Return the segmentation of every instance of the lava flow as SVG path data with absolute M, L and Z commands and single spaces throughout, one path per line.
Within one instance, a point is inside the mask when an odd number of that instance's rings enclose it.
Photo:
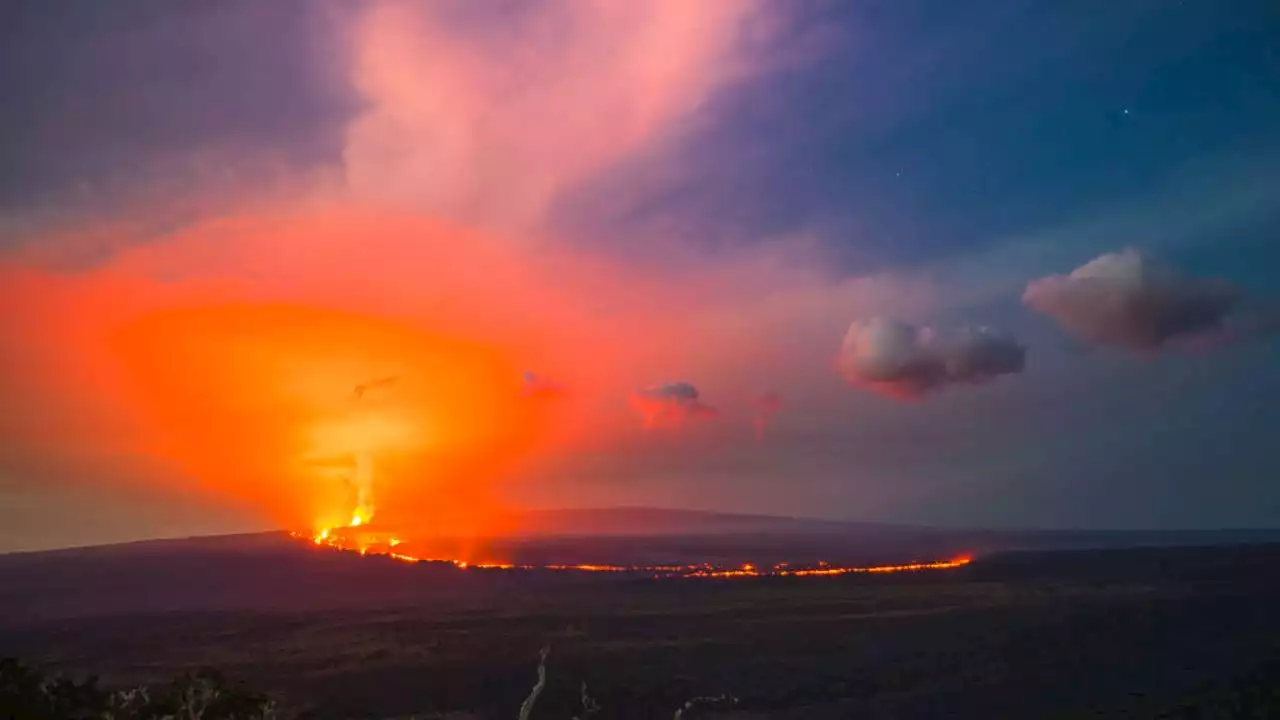
M 490 561 L 477 562 L 458 559 L 421 556 L 405 552 L 402 547 L 405 543 L 396 535 L 383 533 L 361 533 L 354 542 L 340 529 L 323 529 L 314 535 L 297 532 L 290 533 L 295 538 L 310 542 L 317 546 L 344 552 L 382 556 L 409 563 L 434 563 L 451 565 L 462 570 L 536 570 L 557 572 L 610 573 L 648 575 L 657 578 L 805 577 L 818 577 L 855 574 L 914 572 L 960 568 L 972 562 L 972 556 L 962 555 L 946 560 L 890 565 L 866 566 L 843 566 L 820 562 L 810 565 L 781 563 L 766 567 L 749 564 L 725 566 L 708 563 L 652 565 L 574 564 L 524 564 Z M 347 527 L 356 528 L 358 522 Z

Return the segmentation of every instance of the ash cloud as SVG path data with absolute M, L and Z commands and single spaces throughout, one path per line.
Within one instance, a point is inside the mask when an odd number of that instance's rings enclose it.
M 632 406 L 642 415 L 643 425 L 646 429 L 668 425 L 678 427 L 686 420 L 713 417 L 718 414 L 717 410 L 701 401 L 699 391 L 691 384 L 680 380 L 659 385 L 654 385 L 632 393 L 630 400 Z
M 1054 275 L 1032 280 L 1021 298 L 1026 306 L 1051 318 L 1069 332 L 1093 344 L 1111 346 L 1142 352 L 1154 352 L 1172 341 L 1209 337 L 1222 331 L 1226 320 L 1243 299 L 1243 291 L 1223 279 L 1194 277 L 1130 247 L 1121 252 L 1103 254 L 1065 275 Z
M 853 321 L 845 335 L 838 361 L 839 371 L 849 382 L 898 399 L 915 399 L 953 384 L 980 384 L 1005 374 L 1019 373 L 1024 369 L 1026 348 L 1011 335 L 984 327 L 959 329 L 944 331 L 925 326 L 920 327 L 884 317 L 877 317 L 863 321 Z

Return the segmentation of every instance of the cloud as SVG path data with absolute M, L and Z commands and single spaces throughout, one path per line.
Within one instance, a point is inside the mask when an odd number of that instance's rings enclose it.
M 717 416 L 717 410 L 701 402 L 698 390 L 687 382 L 677 381 L 648 387 L 631 394 L 631 404 L 641 415 L 646 429 L 667 425 L 678 427 L 687 419 L 693 419 Z
M 1143 352 L 1153 352 L 1172 341 L 1216 334 L 1223 328 L 1224 322 L 1244 297 L 1239 288 L 1221 279 L 1192 277 L 1131 247 L 1119 253 L 1103 254 L 1065 275 L 1053 275 L 1030 281 L 1021 299 L 1026 306 L 1050 317 L 1068 331 L 1094 344 L 1112 346 Z
M 838 360 L 838 369 L 849 382 L 898 399 L 913 399 L 952 384 L 974 384 L 986 382 L 1004 374 L 1019 373 L 1024 369 L 1026 349 L 1013 336 L 983 327 L 943 331 L 928 327 L 919 327 L 883 317 L 853 322 L 846 333 Z
M 490 11 L 472 2 L 379 3 L 357 24 L 352 82 L 369 107 L 349 128 L 344 163 L 352 191 L 362 198 L 407 205 L 473 225 L 526 233 L 537 226 L 559 194 L 682 131 L 715 88 L 740 72 L 748 57 L 739 51 L 744 25 L 758 10 L 753 0 L 614 2 L 554 0 L 514 13 L 505 5 Z

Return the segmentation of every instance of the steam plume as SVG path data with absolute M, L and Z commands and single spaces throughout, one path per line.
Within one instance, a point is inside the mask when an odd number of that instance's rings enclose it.
M 362 434 L 357 441 L 358 444 L 353 453 L 353 464 L 350 477 L 350 481 L 355 490 L 355 506 L 350 525 L 367 525 L 373 518 L 376 511 L 374 491 L 374 468 L 372 452 L 369 439 Z M 396 382 L 397 376 L 389 376 L 370 381 L 356 386 L 354 392 L 357 401 L 363 399 L 367 391 L 387 387 Z
M 352 476 L 356 491 L 356 508 L 353 514 L 352 525 L 367 524 L 373 517 L 376 511 L 373 493 L 373 466 L 371 453 L 366 450 L 356 451 L 354 458 L 354 466 Z

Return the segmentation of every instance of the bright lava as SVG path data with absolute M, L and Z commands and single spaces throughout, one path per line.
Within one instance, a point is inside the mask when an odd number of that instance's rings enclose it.
M 785 562 L 765 569 L 748 563 L 737 567 L 716 566 L 708 563 L 681 565 L 644 565 L 568 564 L 527 565 L 498 562 L 470 562 L 457 559 L 422 557 L 394 551 L 402 542 L 399 538 L 391 537 L 378 544 L 350 544 L 331 529 L 324 529 L 312 535 L 299 532 L 290 532 L 292 537 L 310 542 L 317 546 L 364 555 L 378 555 L 409 563 L 438 563 L 452 565 L 458 569 L 497 570 L 539 570 L 546 571 L 641 574 L 670 578 L 792 577 L 832 576 L 850 574 L 912 572 L 958 568 L 972 563 L 972 556 L 963 555 L 947 560 L 891 565 L 857 567 L 851 566 L 834 566 L 824 562 L 809 566 L 793 566 Z M 350 527 L 358 526 L 360 522 L 353 522 Z

